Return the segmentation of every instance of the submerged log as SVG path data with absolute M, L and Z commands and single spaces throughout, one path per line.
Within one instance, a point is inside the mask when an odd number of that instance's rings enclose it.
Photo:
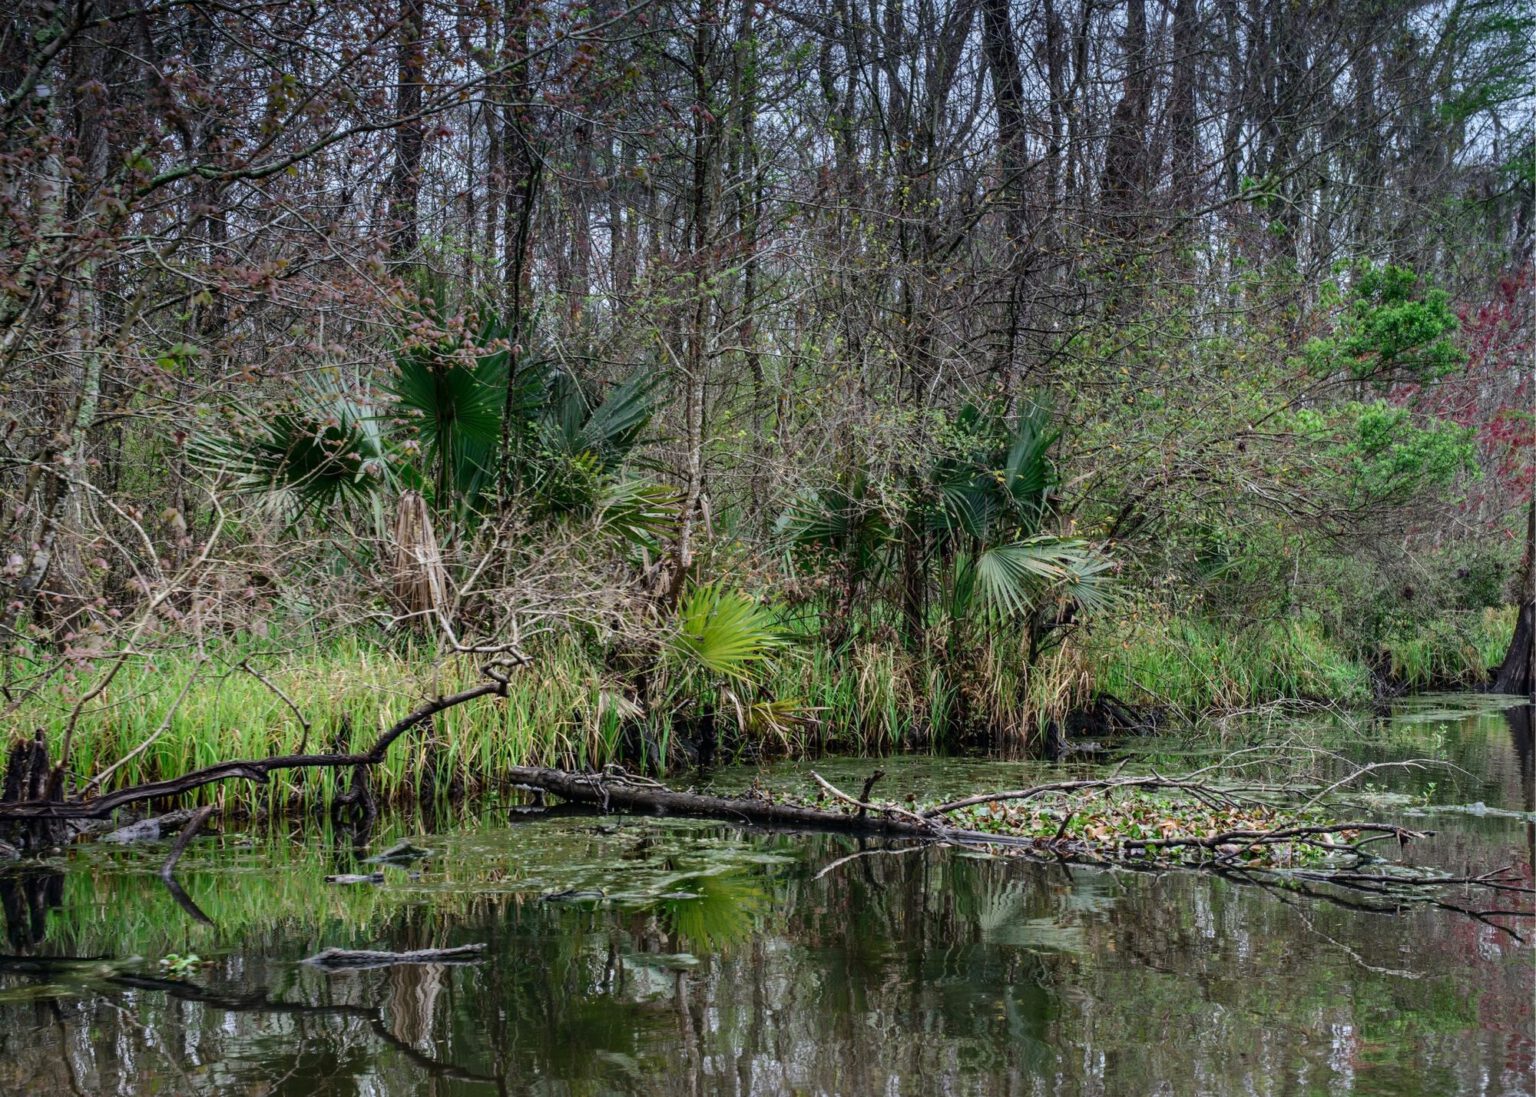
M 1386 839 L 1402 846 L 1433 834 L 1370 820 L 1309 824 L 1277 821 L 1270 827 L 1239 826 L 1199 835 L 1089 839 L 1068 834 L 1069 811 L 1052 836 L 975 831 L 949 824 L 948 815 L 980 806 L 1026 801 L 1057 794 L 1111 794 L 1138 791 L 1173 791 L 1217 808 L 1240 803 L 1240 792 L 1195 780 L 1154 775 L 1053 782 L 1025 789 L 980 794 L 917 811 L 849 795 L 812 772 L 825 797 L 848 806 L 849 811 L 831 810 L 755 794 L 732 798 L 677 791 L 614 767 L 588 774 L 520 766 L 506 773 L 515 786 L 599 810 L 712 818 L 731 823 L 820 830 L 985 848 L 1044 860 L 1103 866 L 1208 871 L 1252 882 L 1297 889 L 1320 884 L 1334 893 L 1307 892 L 1337 902 L 1341 893 L 1364 899 L 1372 910 L 1388 914 L 1416 901 L 1471 916 L 1520 941 L 1525 938 L 1498 919 L 1531 919 L 1534 890 L 1512 869 L 1460 876 L 1390 865 L 1366 847 Z M 1254 862 L 1247 857 L 1304 848 L 1327 855 L 1328 861 L 1304 868 L 1287 863 Z M 1514 907 L 1469 908 L 1440 898 L 1449 890 L 1508 898 Z
M 188 823 L 198 813 L 192 809 L 179 809 L 160 815 L 151 817 L 126 825 L 101 836 L 100 841 L 116 844 L 131 844 L 156 841 Z
M 407 964 L 462 964 L 479 962 L 486 947 L 482 942 L 449 948 L 412 950 L 398 952 L 328 948 L 301 961 L 305 964 L 328 970 L 359 970 Z
M 865 804 L 865 811 L 855 815 L 761 796 L 725 797 L 672 790 L 656 782 L 611 766 L 602 773 L 581 773 L 538 767 L 515 767 L 504 774 L 514 787 L 554 795 L 569 802 L 597 807 L 602 810 L 710 818 L 732 822 L 838 831 L 872 836 L 938 838 L 944 829 L 898 809 Z M 856 807 L 861 803 L 849 796 L 848 801 Z

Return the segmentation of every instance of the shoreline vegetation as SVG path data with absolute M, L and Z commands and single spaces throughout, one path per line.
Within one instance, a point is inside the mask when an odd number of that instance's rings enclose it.
M 764 678 L 773 696 L 798 698 L 792 719 L 747 730 L 686 717 L 701 697 L 656 720 L 613 718 L 614 673 L 571 643 L 533 649 L 530 666 L 510 678 L 505 699 L 442 713 L 427 734 L 398 744 L 374 771 L 373 792 L 385 804 L 450 802 L 494 786 L 508 768 L 534 766 L 589 770 L 620 763 L 657 776 L 704 763 L 766 758 L 987 748 L 1059 755 L 1071 753 L 1081 740 L 1175 728 L 1207 716 L 1288 703 L 1362 709 L 1404 692 L 1483 688 L 1507 641 L 1515 611 L 1511 607 L 1438 619 L 1369 654 L 1351 653 L 1312 622 L 1283 620 L 1232 631 L 1215 622 L 1176 618 L 1093 630 L 1040 663 L 1014 706 L 982 695 L 969 725 L 934 703 L 934 695 L 953 696 L 956 685 L 933 686 L 920 664 L 898 651 L 856 644 L 839 659 L 804 645 L 790 645 Z M 40 733 L 54 758 L 73 718 L 71 756 L 81 784 L 94 796 L 129 785 L 170 778 L 225 760 L 308 751 L 364 749 L 386 721 L 423 699 L 473 684 L 479 673 L 476 656 L 436 654 L 418 639 L 392 646 L 345 639 L 281 648 L 247 637 L 210 642 L 200 650 L 168 646 L 125 662 L 108 687 L 89 699 L 94 680 L 62 670 L 54 690 L 35 692 L 9 712 L 10 727 Z M 271 787 L 235 785 L 219 795 L 224 811 L 252 815 L 331 803 L 339 790 L 335 773 L 318 772 Z M 988 716 L 1000 711 L 1013 722 L 988 725 Z
M 1302 8 L 1267 0 L 1243 17 L 1211 0 L 1183 0 L 1150 20 L 1143 4 L 958 0 L 798 14 L 742 0 L 652 1 L 596 16 L 587 3 L 405 4 L 389 19 L 347 0 L 234 12 L 173 3 L 135 11 L 21 0 L 0 24 L 0 738 L 9 742 L 0 818 L 85 817 L 146 787 L 235 813 L 469 799 L 528 766 L 658 776 L 748 757 L 997 748 L 1058 759 L 1082 742 L 1277 703 L 1369 706 L 1398 691 L 1485 683 L 1536 702 L 1536 418 L 1531 417 L 1535 188 L 1528 13 L 1516 4 Z
M 513 765 L 498 774 L 503 788 L 532 796 L 532 803 L 513 812 L 542 814 L 555 796 L 556 808 L 705 818 L 742 826 L 843 833 L 862 838 L 896 839 L 1069 864 L 1214 872 L 1358 909 L 1397 914 L 1419 902 L 1466 915 L 1522 943 L 1524 938 L 1501 920 L 1531 918 L 1525 897 L 1536 894 L 1515 866 L 1461 875 L 1423 868 L 1365 847 L 1394 840 L 1398 851 L 1435 833 L 1346 814 L 1328 797 L 1385 765 L 1424 768 L 1426 759 L 1362 765 L 1322 788 L 1294 774 L 1256 784 L 1249 777 L 1268 761 L 1245 749 L 1182 775 L 1145 774 L 1066 777 L 1022 788 L 976 792 L 937 801 L 911 792 L 901 804 L 871 796 L 884 773 L 873 768 L 856 796 L 809 770 L 815 797 L 754 785 L 739 796 L 676 789 L 612 763 L 586 771 Z M 435 733 L 437 717 L 511 693 L 511 680 L 530 663 L 520 651 L 481 664 L 481 683 L 424 702 L 395 721 L 362 749 L 231 758 L 173 777 L 81 797 L 60 786 L 43 737 L 10 750 L 0 822 L 21 847 L 0 842 L 4 859 L 53 852 L 125 810 L 180 800 L 202 789 L 272 785 L 274 777 L 313 773 L 349 773 L 349 784 L 329 805 L 330 822 L 352 835 L 354 856 L 361 857 L 378 820 L 379 799 L 372 777 L 397 742 Z M 193 811 L 182 810 L 108 834 L 105 840 L 125 843 L 163 837 L 181 827 L 159 872 L 165 887 L 184 912 L 197 922 L 212 922 L 174 878 L 181 854 L 216 812 L 237 815 L 219 798 Z M 427 854 L 407 841 L 364 860 L 365 864 L 408 863 Z M 386 966 L 425 958 L 419 952 L 355 954 L 358 962 Z M 382 872 L 326 876 L 337 887 L 383 883 Z M 306 963 L 339 955 L 327 950 Z M 301 798 L 290 787 L 288 808 Z

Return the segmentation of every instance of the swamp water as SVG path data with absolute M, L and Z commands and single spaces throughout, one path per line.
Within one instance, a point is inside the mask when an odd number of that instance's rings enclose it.
M 1190 872 L 1142 872 L 1035 864 L 943 848 L 910 848 L 822 835 L 776 834 L 706 822 L 572 815 L 507 821 L 502 810 L 429 834 L 396 822 L 373 835 L 370 852 L 406 838 L 434 853 L 414 866 L 385 868 L 382 884 L 327 885 L 326 873 L 359 871 L 355 852 L 314 835 L 201 838 L 187 850 L 176 875 L 210 925 L 194 919 L 156 877 L 166 846 L 80 846 L 40 868 L 0 871 L 7 959 L 0 969 L 0 1094 L 1103 1094 L 1270 1094 L 1531 1095 L 1536 950 L 1491 925 L 1429 906 L 1387 916 Z M 1341 731 L 1277 720 L 1256 742 L 1296 733 L 1360 762 L 1439 756 L 1457 769 L 1379 769 L 1357 799 L 1361 812 L 1439 832 L 1415 857 L 1460 874 L 1514 865 L 1530 880 L 1536 830 L 1530 726 L 1490 698 L 1436 697 L 1405 703 L 1392 719 Z M 882 760 L 884 797 L 1017 787 L 1062 771 L 1042 764 L 917 758 Z M 404 949 L 485 943 L 484 962 L 326 974 L 297 962 L 325 946 Z M 805 788 L 804 765 L 720 771 L 714 786 Z M 876 762 L 823 761 L 817 771 L 854 790 Z M 1147 741 L 1141 763 L 1169 772 L 1202 762 Z

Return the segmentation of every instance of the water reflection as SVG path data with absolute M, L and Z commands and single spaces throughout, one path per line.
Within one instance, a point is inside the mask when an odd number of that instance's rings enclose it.
M 339 864 L 315 848 L 188 851 L 183 883 L 217 927 L 192 923 L 158 889 L 153 852 L 79 863 L 66 872 L 0 877 L 8 940 L 19 955 L 148 957 L 113 969 L 82 962 L 0 975 L 0 1093 L 561 1094 L 1289 1094 L 1294 1093 L 1529 1094 L 1532 1063 L 1531 951 L 1490 926 L 1429 908 L 1392 918 L 1186 873 L 1108 872 L 992 860 L 953 850 L 856 844 L 846 839 L 742 832 L 710 824 L 572 817 L 440 834 L 419 878 L 394 870 L 383 887 L 340 891 L 319 881 Z M 1530 805 L 1530 724 L 1492 710 L 1460 721 L 1442 735 L 1445 754 L 1478 765 L 1478 792 L 1492 807 Z M 323 974 L 294 962 L 321 945 L 417 948 L 486 941 L 485 964 Z M 1435 817 L 1448 867 L 1529 862 L 1527 820 L 1454 814 Z M 212 964 L 173 978 L 155 970 L 154 958 L 171 950 L 217 957 Z

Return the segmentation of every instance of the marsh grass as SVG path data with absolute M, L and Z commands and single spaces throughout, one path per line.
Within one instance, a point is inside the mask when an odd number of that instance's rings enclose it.
M 1372 699 L 1371 660 L 1408 689 L 1478 684 L 1501 655 L 1514 618 L 1509 609 L 1462 614 L 1394 632 L 1375 652 L 1350 651 L 1306 617 L 1237 625 L 1174 615 L 1136 614 L 1076 632 L 1027 667 L 1024 638 L 1007 632 L 919 655 L 907 649 L 890 629 L 869 631 L 834 652 L 809 631 L 768 670 L 757 695 L 742 698 L 749 723 L 730 738 L 730 747 L 754 754 L 795 754 L 817 749 L 875 754 L 951 747 L 980 738 L 1021 747 L 1036 741 L 1043 727 L 1106 693 L 1132 705 L 1154 705 L 1190 715 L 1231 711 L 1279 700 L 1320 700 L 1349 706 Z M 273 652 L 270 643 L 233 637 L 199 655 L 185 649 L 131 659 L 101 697 L 84 706 L 75 732 L 71 767 L 77 788 L 126 758 L 101 786 L 109 788 L 165 778 L 223 761 L 300 752 L 367 748 L 381 731 L 423 700 L 476 682 L 479 662 L 407 644 L 392 648 L 343 638 Z M 488 788 L 509 767 L 534 764 L 582 767 L 637 761 L 625 752 L 639 740 L 648 768 L 661 769 L 676 735 L 671 712 L 638 713 L 615 672 L 573 637 L 562 636 L 539 647 L 529 668 L 514 675 L 505 702 L 489 698 L 445 712 L 427 729 L 400 738 L 374 773 L 374 789 L 384 800 L 444 802 Z M 304 805 L 328 806 L 349 777 L 320 770 L 279 772 L 265 787 L 232 782 L 203 791 L 236 811 L 279 814 Z M 96 680 L 85 670 L 21 701 L 8 722 L 16 733 L 42 728 L 56 755 L 75 702 Z M 693 712 L 712 704 L 726 721 L 736 719 L 712 692 L 686 701 Z M 647 735 L 630 735 L 638 716 Z M 310 723 L 307 734 L 288 700 Z
M 1485 683 L 1501 660 L 1514 629 L 1515 609 L 1510 606 L 1463 612 L 1394 631 L 1382 645 L 1382 654 L 1394 681 L 1409 690 L 1425 690 Z
M 1474 688 L 1483 685 L 1513 631 L 1513 608 L 1461 612 L 1425 622 L 1399 626 L 1374 649 L 1361 649 L 1329 635 L 1317 620 L 1305 617 L 1276 619 L 1236 625 L 1177 615 L 1135 617 L 1093 630 L 1084 641 L 1093 689 L 1133 703 L 1152 703 L 1187 713 L 1228 711 L 1278 700 L 1313 700 L 1347 705 L 1367 703 L 1373 695 L 1372 665 L 1395 689 Z
M 1095 632 L 1087 642 L 1090 672 L 1096 688 L 1132 704 L 1152 703 L 1185 711 L 1233 709 L 1276 699 L 1326 699 L 1347 704 L 1367 702 L 1372 694 L 1368 669 L 1327 639 L 1316 622 L 1289 618 L 1233 627 L 1198 618 L 1142 616 Z
M 203 655 L 171 652 L 131 660 L 101 696 L 83 709 L 74 734 L 70 765 L 78 786 L 131 755 L 102 785 L 108 788 L 162 779 L 228 760 L 317 751 L 367 749 L 383 730 L 426 698 L 477 682 L 478 662 L 344 641 L 277 654 L 234 640 Z M 513 676 L 507 701 L 465 705 L 438 715 L 430 727 L 398 739 L 374 773 L 374 788 L 387 800 L 414 800 L 428 778 L 441 795 L 456 781 L 471 784 L 517 764 L 575 764 L 608 756 L 612 748 L 596 724 L 579 718 L 590 703 L 594 673 L 574 643 L 559 642 L 538 653 L 538 672 Z M 204 791 L 251 812 L 279 812 L 299 801 L 330 802 L 347 775 L 327 770 L 278 772 L 265 787 L 232 783 Z M 56 755 L 76 699 L 94 680 L 83 674 L 77 682 L 27 698 L 11 717 L 14 729 L 42 729 Z M 307 733 L 285 696 L 310 724 Z

